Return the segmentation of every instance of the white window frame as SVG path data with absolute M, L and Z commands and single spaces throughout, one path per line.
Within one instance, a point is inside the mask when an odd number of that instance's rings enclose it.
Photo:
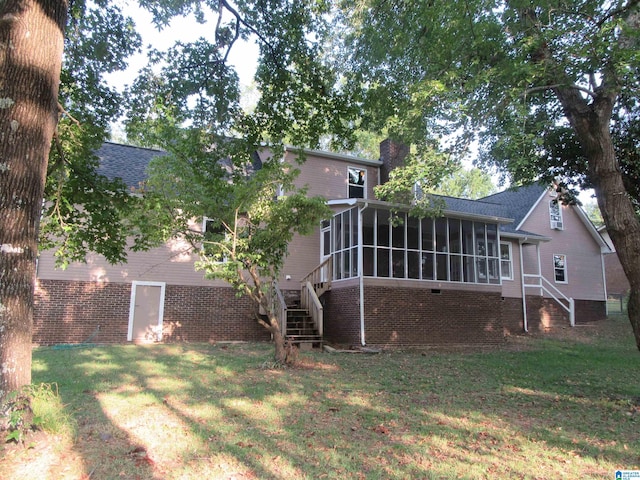
M 347 198 L 366 198 L 367 186 L 367 172 L 366 168 L 364 168 L 353 166 L 347 166 Z M 358 183 L 352 183 L 351 171 L 363 172 L 364 176 L 364 181 L 362 184 Z M 356 188 L 362 188 L 362 197 L 351 197 L 350 194 L 351 187 Z
M 558 200 L 549 200 L 549 209 L 550 225 L 551 229 L 558 230 L 564 230 L 562 210 L 562 206 Z
M 552 260 L 553 268 L 554 282 L 560 284 L 567 284 L 568 282 L 567 254 L 553 254 Z M 556 257 L 563 257 L 563 266 L 560 268 L 556 266 Z M 556 271 L 562 271 L 563 273 L 564 280 L 558 280 L 557 278 Z
M 500 241 L 500 249 L 499 253 L 500 259 L 501 279 L 506 280 L 513 280 L 514 277 L 513 266 L 512 243 L 510 242 Z M 508 259 L 502 258 L 502 245 L 507 246 L 508 250 Z M 504 269 L 502 268 L 503 262 L 510 264 L 509 265 L 509 275 L 505 275 Z

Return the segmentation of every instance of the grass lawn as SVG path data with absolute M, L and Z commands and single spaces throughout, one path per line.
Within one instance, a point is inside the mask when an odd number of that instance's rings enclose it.
M 0 479 L 256 479 L 433 478 L 502 479 L 615 478 L 615 470 L 640 470 L 640 353 L 635 348 L 628 320 L 618 316 L 593 326 L 570 328 L 550 337 L 513 337 L 503 349 L 486 351 L 391 351 L 378 354 L 353 354 L 301 353 L 299 368 L 271 369 L 272 346 L 180 344 L 57 350 L 42 348 L 34 351 L 33 382 L 56 383 L 69 428 L 58 433 L 37 433 L 22 446 L 0 446 Z

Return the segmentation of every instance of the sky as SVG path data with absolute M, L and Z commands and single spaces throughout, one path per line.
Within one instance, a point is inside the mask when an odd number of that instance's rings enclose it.
M 120 88 L 133 82 L 137 71 L 146 65 L 146 50 L 149 45 L 156 49 L 163 50 L 170 48 L 178 38 L 182 42 L 194 41 L 201 37 L 211 39 L 212 33 L 212 24 L 200 24 L 196 21 L 194 16 L 175 18 L 169 26 L 159 32 L 152 21 L 152 15 L 134 3 L 121 3 L 124 13 L 133 19 L 142 38 L 143 52 L 132 57 L 130 61 L 130 68 L 123 72 L 118 72 L 107 76 L 107 82 Z M 232 49 L 229 59 L 230 63 L 234 65 L 239 76 L 242 89 L 247 89 L 251 86 L 257 63 L 258 47 L 255 43 L 251 43 L 238 41 Z
M 212 24 L 199 24 L 193 15 L 186 17 L 176 17 L 169 26 L 159 32 L 152 21 L 152 15 L 134 3 L 122 3 L 123 11 L 133 19 L 143 40 L 143 52 L 133 57 L 130 62 L 130 68 L 125 71 L 112 74 L 107 77 L 107 81 L 121 88 L 133 82 L 137 71 L 146 65 L 146 49 L 148 45 L 161 50 L 171 47 L 178 38 L 184 42 L 194 41 L 201 37 L 211 39 L 212 31 Z M 229 62 L 235 66 L 240 79 L 240 87 L 246 102 L 251 103 L 255 94 L 252 89 L 253 79 L 257 64 L 258 52 L 258 47 L 255 43 L 243 42 L 238 41 L 233 47 L 229 57 Z M 595 201 L 592 189 L 580 194 L 580 200 L 584 203 L 591 203 Z

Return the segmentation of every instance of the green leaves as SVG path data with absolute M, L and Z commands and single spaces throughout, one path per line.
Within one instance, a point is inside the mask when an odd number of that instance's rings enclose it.
M 554 175 L 562 174 L 584 183 L 584 164 L 567 164 L 559 156 L 558 144 L 551 149 L 550 137 L 576 144 L 555 131 L 566 131 L 566 113 L 555 94 L 556 88 L 577 89 L 586 109 L 608 88 L 620 88 L 622 94 L 638 97 L 638 27 L 630 19 L 637 15 L 629 4 L 621 1 L 607 4 L 577 0 L 568 3 L 551 0 L 537 3 L 480 1 L 426 3 L 362 0 L 354 6 L 352 2 L 343 2 L 341 14 L 346 23 L 347 35 L 342 44 L 342 70 L 351 88 L 362 96 L 363 124 L 370 128 L 395 134 L 410 143 L 448 140 L 450 151 L 459 153 L 470 145 L 470 140 L 479 140 L 482 151 L 491 153 L 493 161 L 517 177 L 548 176 L 547 168 L 551 165 Z M 451 142 L 451 136 L 460 140 Z

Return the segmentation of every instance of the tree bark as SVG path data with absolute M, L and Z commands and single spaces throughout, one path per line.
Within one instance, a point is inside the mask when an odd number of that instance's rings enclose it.
M 596 93 L 592 102 L 588 103 L 576 89 L 556 89 L 556 93 L 563 107 L 565 113 L 581 144 L 588 162 L 588 173 L 595 190 L 599 207 L 609 234 L 630 285 L 630 295 L 628 303 L 628 313 L 638 350 L 640 350 L 640 261 L 640 221 L 624 185 L 623 178 L 616 156 L 610 129 L 611 119 L 614 104 L 617 97 L 617 89 L 613 86 L 608 86 L 605 80 L 602 90 Z
M 68 2 L 63 0 L 5 0 L 0 7 L 0 400 L 8 393 L 31 382 L 31 346 L 38 232 L 50 144 L 58 121 L 58 91 Z

